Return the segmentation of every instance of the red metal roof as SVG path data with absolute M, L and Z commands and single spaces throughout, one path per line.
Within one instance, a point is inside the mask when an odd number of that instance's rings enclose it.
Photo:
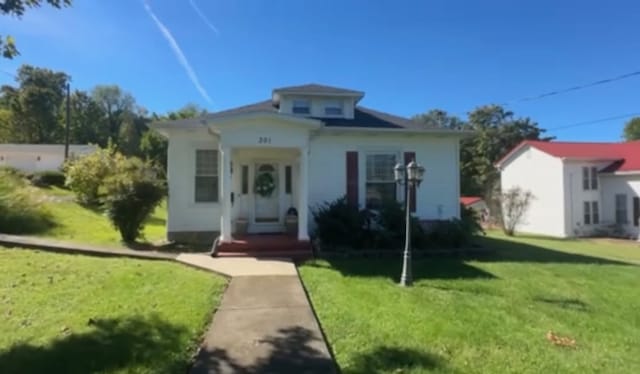
M 610 160 L 613 162 L 609 166 L 605 167 L 601 172 L 619 172 L 640 171 L 640 140 L 636 141 L 616 143 L 574 142 L 556 142 L 534 141 L 528 140 L 522 142 L 495 164 L 500 165 L 510 158 L 516 152 L 523 147 L 528 145 L 555 157 L 573 159 L 596 160 Z
M 464 206 L 468 206 L 476 203 L 483 200 L 482 199 L 481 197 L 469 196 L 462 196 L 464 197 L 460 197 L 460 201 Z

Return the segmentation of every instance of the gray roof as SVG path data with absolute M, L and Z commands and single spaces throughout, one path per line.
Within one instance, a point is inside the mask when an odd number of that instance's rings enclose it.
M 411 119 L 382 112 L 361 106 L 355 106 L 354 119 L 342 118 L 323 118 L 311 117 L 314 119 L 322 121 L 326 127 L 372 128 L 385 129 L 410 129 L 417 130 L 436 129 L 412 120 Z M 265 112 L 278 113 L 278 108 L 271 99 L 210 114 L 206 117 L 214 118 L 231 115 Z
M 302 85 L 277 88 L 272 91 L 275 93 L 293 93 L 302 94 L 306 93 L 313 94 L 329 94 L 344 95 L 363 96 L 364 94 L 363 92 L 354 90 L 312 83 Z

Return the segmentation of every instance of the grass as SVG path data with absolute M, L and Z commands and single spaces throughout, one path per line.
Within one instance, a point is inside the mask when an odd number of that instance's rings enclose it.
M 506 238 L 496 232 L 483 239 L 485 246 L 496 250 L 494 255 L 473 260 L 435 259 L 414 261 L 414 288 L 402 289 L 397 284 L 402 262 L 376 259 L 314 261 L 301 266 L 300 272 L 326 335 L 343 373 L 421 373 L 432 372 L 455 373 L 528 373 L 551 372 L 574 373 L 623 373 L 640 372 L 640 312 L 640 245 L 586 240 L 558 240 L 538 237 Z M 556 346 L 546 338 L 548 331 L 576 340 L 575 347 Z
M 226 282 L 223 278 L 167 262 L 157 262 L 126 259 L 110 259 L 56 254 L 0 247 L 0 317 L 0 373 L 174 373 L 185 372 L 205 327 L 220 297 Z
M 39 190 L 49 198 L 45 205 L 52 216 L 55 226 L 39 234 L 39 236 L 52 238 L 58 240 L 69 241 L 90 244 L 110 246 L 122 246 L 120 236 L 103 212 L 85 207 L 74 201 L 72 192 L 64 189 L 52 188 Z M 153 243 L 164 240 L 166 236 L 166 219 L 167 215 L 166 202 L 163 202 L 146 222 L 143 233 L 145 242 Z

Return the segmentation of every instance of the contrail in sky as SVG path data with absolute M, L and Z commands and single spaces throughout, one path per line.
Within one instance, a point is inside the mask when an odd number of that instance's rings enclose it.
M 201 19 L 215 34 L 219 36 L 220 34 L 219 30 L 218 29 L 207 17 L 201 10 L 197 5 L 194 0 L 189 0 L 189 2 L 191 6 Z
M 185 70 L 188 76 L 201 95 L 207 102 L 212 103 L 212 100 L 200 82 L 197 75 L 193 69 L 180 47 L 168 28 L 161 22 L 152 10 L 147 1 L 148 0 L 142 0 L 144 6 L 147 13 L 154 22 L 168 43 L 179 62 Z

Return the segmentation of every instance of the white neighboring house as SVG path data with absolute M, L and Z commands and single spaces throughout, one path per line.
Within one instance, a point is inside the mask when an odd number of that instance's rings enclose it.
M 417 191 L 417 203 L 411 208 L 421 219 L 447 219 L 459 216 L 459 141 L 466 133 L 447 129 L 429 129 L 406 118 L 380 112 L 357 105 L 364 96 L 364 92 L 314 84 L 274 89 L 268 100 L 195 118 L 158 123 L 152 126 L 168 138 L 168 239 L 174 241 L 210 241 L 217 237 L 224 243 L 232 241 L 242 222 L 248 224 L 247 233 L 283 232 L 285 214 L 293 207 L 298 213 L 297 239 L 301 241 L 309 240 L 311 209 L 319 204 L 346 196 L 349 203 L 362 208 L 376 208 L 384 198 L 403 199 L 402 188 L 394 183 L 393 168 L 396 163 L 415 159 L 426 168 L 425 180 Z M 273 183 L 272 191 L 257 192 L 265 181 Z
M 592 143 L 524 141 L 505 156 L 497 165 L 501 172 L 501 187 L 503 192 L 513 187 L 520 187 L 533 193 L 534 199 L 522 223 L 517 227 L 517 231 L 561 237 L 568 237 L 598 235 L 609 235 L 640 239 L 640 141 L 620 143 Z
M 15 168 L 25 172 L 50 171 L 60 170 L 64 162 L 65 148 L 65 144 L 0 144 L 0 167 L 7 166 Z M 99 148 L 94 145 L 69 145 L 69 157 L 77 157 L 89 154 L 94 152 Z

